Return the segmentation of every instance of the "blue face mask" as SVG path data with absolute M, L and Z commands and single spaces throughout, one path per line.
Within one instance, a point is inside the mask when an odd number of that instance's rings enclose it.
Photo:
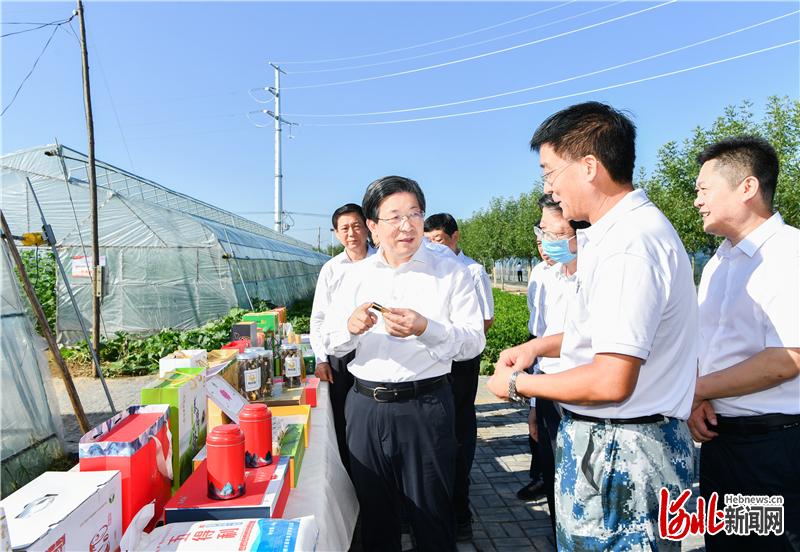
M 555 262 L 564 264 L 569 262 L 576 258 L 576 253 L 572 253 L 569 249 L 569 241 L 575 237 L 574 235 L 572 238 L 552 241 L 542 241 L 542 249 L 547 256 Z

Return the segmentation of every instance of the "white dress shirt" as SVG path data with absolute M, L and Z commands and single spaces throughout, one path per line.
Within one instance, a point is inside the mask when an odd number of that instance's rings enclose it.
M 575 296 L 570 300 L 561 352 L 562 366 L 567 369 L 592 362 L 597 353 L 618 353 L 643 359 L 636 385 L 629 399 L 620 403 L 592 406 L 562 405 L 573 412 L 603 418 L 630 418 L 656 414 L 685 419 L 689 417 L 697 371 L 697 304 L 692 272 L 687 253 L 672 225 L 646 196 L 643 190 L 638 189 L 629 193 L 589 228 L 578 231 L 578 270 Z
M 449 373 L 452 360 L 466 360 L 476 357 L 485 346 L 482 317 L 472 280 L 465 266 L 453 255 L 441 255 L 422 245 L 409 261 L 396 268 L 389 266 L 381 251 L 353 267 L 342 282 L 323 324 L 322 337 L 326 351 L 341 356 L 355 349 L 357 354 L 347 368 L 358 378 L 378 382 L 397 382 L 421 380 Z M 387 333 L 380 312 L 377 324 L 362 335 L 352 335 L 347 328 L 348 320 L 355 308 L 365 302 L 376 302 L 386 307 L 410 308 L 427 318 L 427 328 L 420 336 L 394 337 Z
M 483 315 L 483 319 L 488 321 L 494 319 L 494 305 L 491 282 L 484 266 L 468 256 L 464 255 L 463 251 L 460 251 L 457 257 L 467 268 L 472 278 L 475 290 L 477 294 L 480 309 Z
M 800 230 L 785 224 L 780 214 L 776 213 L 754 230 L 734 247 L 726 239 L 704 268 L 698 292 L 700 323 L 699 375 L 706 375 L 729 367 L 753 356 L 767 348 L 800 348 Z M 774 387 L 742 396 L 711 400 L 712 406 L 718 414 L 730 416 L 750 416 L 771 413 L 800 414 L 800 377 L 797 376 Z
M 543 329 L 540 337 L 558 334 L 564 331 L 569 301 L 575 294 L 577 283 L 577 274 L 565 275 L 563 263 L 558 263 L 549 268 L 550 277 L 542 294 L 543 298 L 540 311 L 543 324 Z M 560 358 L 540 357 L 538 361 L 539 370 L 544 373 L 557 373 L 573 366 L 563 367 Z
M 320 271 L 316 285 L 310 320 L 310 343 L 315 356 L 316 363 L 329 362 L 322 342 L 321 333 L 322 324 L 330 305 L 333 295 L 338 288 L 346 272 L 354 263 L 349 257 L 346 251 L 342 251 L 324 264 Z M 367 258 L 377 251 L 367 243 Z
M 538 337 L 543 335 L 545 327 L 544 322 L 544 313 L 546 297 L 546 290 L 548 282 L 552 279 L 553 271 L 551 266 L 543 260 L 532 268 L 527 290 L 527 305 L 530 314 L 528 324 L 528 329 L 530 334 Z

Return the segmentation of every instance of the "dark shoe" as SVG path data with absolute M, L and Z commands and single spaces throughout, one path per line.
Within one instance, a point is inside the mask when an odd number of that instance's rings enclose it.
M 473 537 L 473 534 L 470 520 L 465 522 L 461 522 L 457 524 L 457 529 L 456 542 L 464 542 L 471 541 Z
M 516 494 L 517 499 L 529 501 L 545 494 L 544 486 L 544 482 L 540 480 L 532 481 L 520 489 Z

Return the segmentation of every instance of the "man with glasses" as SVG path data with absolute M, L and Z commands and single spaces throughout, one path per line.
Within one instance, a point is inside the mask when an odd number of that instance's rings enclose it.
M 539 126 L 531 141 L 545 175 L 544 191 L 558 201 L 566 220 L 587 220 L 593 226 L 576 232 L 580 262 L 575 293 L 570 301 L 563 334 L 546 336 L 502 352 L 488 387 L 500 397 L 534 396 L 560 402 L 564 415 L 558 432 L 555 504 L 558 548 L 568 550 L 680 550 L 680 543 L 660 538 L 658 526 L 658 496 L 663 486 L 674 496 L 691 487 L 693 479 L 693 444 L 686 423 L 692 403 L 697 361 L 697 304 L 690 261 L 678 236 L 666 217 L 632 184 L 635 155 L 635 126 L 623 113 L 601 103 L 587 102 L 557 112 Z M 531 375 L 520 372 L 537 357 L 559 357 L 559 373 Z
M 361 508 L 361 541 L 365 550 L 401 550 L 401 511 L 407 514 L 418 550 L 455 550 L 456 537 L 453 498 L 456 447 L 453 398 L 448 379 L 452 361 L 474 358 L 485 346 L 483 318 L 469 272 L 455 255 L 442 255 L 422 246 L 425 198 L 416 181 L 392 175 L 372 182 L 367 189 L 362 204 L 369 230 L 377 236 L 381 245 L 378 253 L 355 265 L 339 288 L 321 332 L 326 350 L 340 356 L 355 350 L 355 357 L 348 367 L 356 382 L 346 401 L 347 441 L 351 457 L 351 474 Z
M 322 343 L 321 328 L 334 294 L 349 268 L 355 263 L 360 261 L 376 252 L 367 242 L 368 231 L 364 214 L 360 206 L 349 202 L 335 210 L 332 216 L 333 229 L 344 250 L 323 265 L 317 281 L 310 319 L 310 342 L 316 358 L 316 375 L 323 381 L 329 382 L 330 386 L 329 394 L 337 442 L 342 462 L 346 470 L 350 473 L 350 460 L 346 442 L 346 424 L 344 414 L 344 407 L 347 394 L 353 384 L 353 378 L 347 369 L 347 364 L 354 358 L 352 353 L 342 357 L 330 356 L 326 354 Z
M 456 464 L 456 476 L 454 490 L 454 503 L 457 526 L 457 541 L 467 541 L 472 539 L 472 518 L 469 499 L 469 476 L 474 458 L 477 436 L 477 425 L 475 405 L 480 369 L 481 351 L 473 358 L 462 361 L 454 361 L 451 370 L 451 384 L 454 396 L 455 412 L 455 432 L 458 445 Z M 472 279 L 484 321 L 484 333 L 487 333 L 493 322 L 494 314 L 494 305 L 491 282 L 482 264 L 465 255 L 458 245 L 460 234 L 455 218 L 450 213 L 438 213 L 427 217 L 424 228 L 425 236 L 432 242 L 449 248 L 467 268 Z

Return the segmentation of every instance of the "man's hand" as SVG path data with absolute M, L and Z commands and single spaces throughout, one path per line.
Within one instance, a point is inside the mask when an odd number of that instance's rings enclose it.
M 530 408 L 528 419 L 528 423 L 529 435 L 534 441 L 538 442 L 538 430 L 536 412 L 536 408 Z
M 707 401 L 703 399 L 693 410 L 689 418 L 687 423 L 694 440 L 702 443 L 709 441 L 718 435 L 708 427 L 709 423 L 716 426 L 717 418 L 711 404 Z
M 326 381 L 333 384 L 332 368 L 328 362 L 322 362 L 317 364 L 315 370 L 315 376 L 319 378 L 322 381 Z
M 515 370 L 523 370 L 532 366 L 536 357 L 529 349 L 526 343 L 502 351 L 499 356 L 496 367 L 509 367 Z
M 408 337 L 412 335 L 419 336 L 427 329 L 428 322 L 426 318 L 413 310 L 404 308 L 389 308 L 382 313 L 384 320 L 384 324 L 388 334 L 397 337 Z
M 366 332 L 374 326 L 377 322 L 377 316 L 368 310 L 373 302 L 368 302 L 357 307 L 348 320 L 348 331 L 354 335 L 360 335 Z
M 510 377 L 513 372 L 518 371 L 510 366 L 503 366 L 499 361 L 495 366 L 494 374 L 490 377 L 487 383 L 487 387 L 493 394 L 502 399 L 508 400 L 509 396 L 508 384 Z

